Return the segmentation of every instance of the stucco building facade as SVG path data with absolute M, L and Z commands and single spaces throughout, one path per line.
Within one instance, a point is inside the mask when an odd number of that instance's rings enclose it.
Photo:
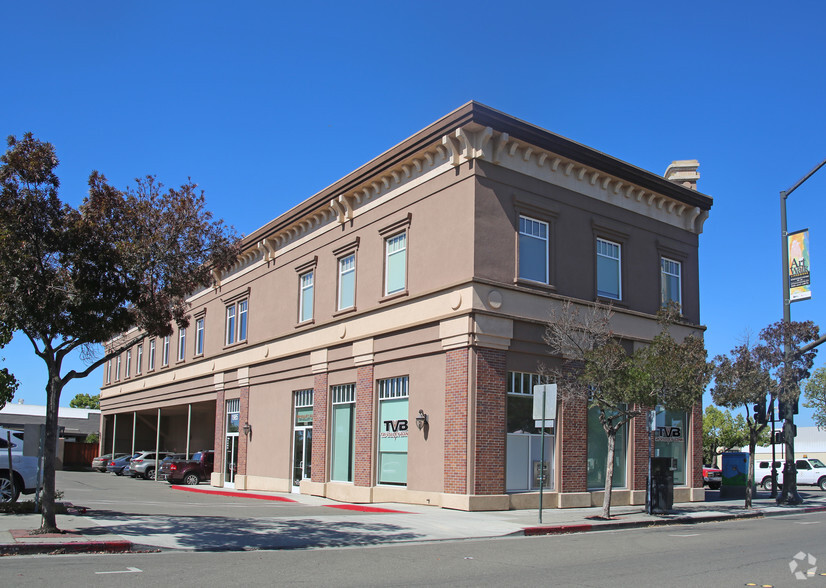
M 527 409 L 541 363 L 554 362 L 541 338 L 549 312 L 569 298 L 580 304 L 611 300 L 615 312 L 611 327 L 629 349 L 651 340 L 658 330 L 655 315 L 664 300 L 678 300 L 686 324 L 678 329 L 683 335 L 700 327 L 698 241 L 713 201 L 696 190 L 696 162 L 674 162 L 663 178 L 487 107 L 471 101 L 249 235 L 236 265 L 190 299 L 192 323 L 168 338 L 146 339 L 107 365 L 101 395 L 103 448 L 185 451 L 216 449 L 215 486 L 306 493 L 352 502 L 407 502 L 470 510 L 536 507 L 541 438 Z M 560 403 L 545 449 L 549 480 L 543 504 L 553 507 L 599 505 L 605 446 L 584 404 Z M 657 445 L 657 453 L 675 457 L 677 500 L 702 499 L 701 416 L 699 407 L 690 414 L 663 414 L 663 424 L 682 426 L 684 441 Z M 645 423 L 638 419 L 620 442 L 615 504 L 644 503 L 648 445 Z

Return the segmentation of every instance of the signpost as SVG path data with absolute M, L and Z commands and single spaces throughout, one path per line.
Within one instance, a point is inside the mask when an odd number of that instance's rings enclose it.
M 553 426 L 556 415 L 557 384 L 544 384 L 533 386 L 533 417 L 541 431 L 539 478 L 539 523 L 542 524 L 543 494 L 546 473 L 545 462 L 545 431 L 547 426 Z

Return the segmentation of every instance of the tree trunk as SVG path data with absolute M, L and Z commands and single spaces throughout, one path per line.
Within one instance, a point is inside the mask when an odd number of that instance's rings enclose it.
M 59 427 L 58 420 L 59 401 L 63 384 L 59 375 L 49 363 L 49 381 L 46 389 L 47 397 L 43 475 L 43 490 L 41 500 L 42 517 L 41 530 L 45 532 L 59 532 L 56 522 L 55 495 L 55 475 L 56 453 Z
M 612 492 L 613 478 L 616 431 L 613 427 L 606 427 L 607 440 L 607 457 L 606 472 L 605 487 L 602 514 L 602 517 L 607 519 L 610 518 L 610 505 Z

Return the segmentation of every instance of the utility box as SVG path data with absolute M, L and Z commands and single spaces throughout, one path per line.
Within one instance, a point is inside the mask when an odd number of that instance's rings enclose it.
M 748 476 L 749 458 L 749 454 L 745 452 L 726 452 L 722 454 L 722 478 L 720 492 L 720 499 L 745 499 Z
M 651 487 L 650 492 L 651 508 L 650 512 L 654 514 L 665 514 L 670 512 L 673 507 L 674 470 L 672 457 L 651 457 Z

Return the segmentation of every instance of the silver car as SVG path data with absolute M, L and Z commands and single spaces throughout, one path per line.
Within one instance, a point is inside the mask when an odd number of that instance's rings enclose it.
M 128 475 L 135 478 L 140 477 L 147 479 L 153 479 L 155 475 L 156 461 L 156 453 L 153 451 L 143 451 L 130 461 Z M 157 458 L 158 464 L 170 453 L 168 452 L 157 452 Z

